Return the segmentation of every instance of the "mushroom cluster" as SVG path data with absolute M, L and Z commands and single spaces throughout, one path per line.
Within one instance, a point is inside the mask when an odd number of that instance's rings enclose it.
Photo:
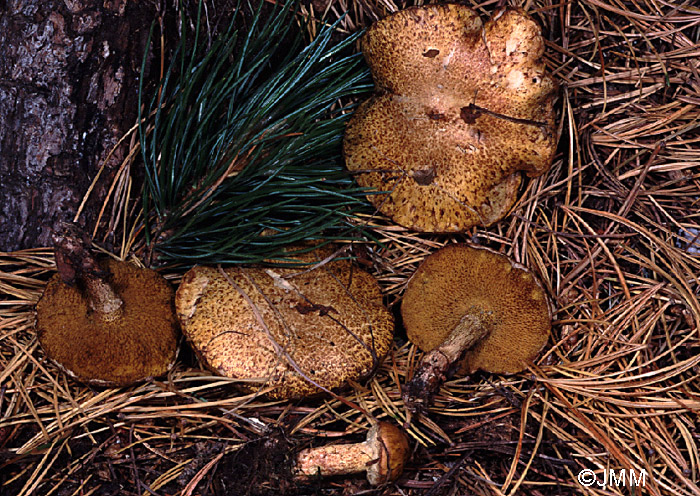
M 221 375 L 237 379 L 242 388 L 253 392 L 263 386 L 270 399 L 300 398 L 334 390 L 371 374 L 392 346 L 394 322 L 375 279 L 346 260 L 335 259 L 330 248 L 312 248 L 292 261 L 308 266 L 246 267 L 194 267 L 185 274 L 176 293 L 157 273 L 113 260 L 95 261 L 81 236 L 65 236 L 56 250 L 59 273 L 50 281 L 36 309 L 39 341 L 51 359 L 81 381 L 109 385 L 123 385 L 165 373 L 175 360 L 178 336 L 177 314 L 183 333 L 204 366 Z M 362 38 L 362 49 L 376 84 L 375 94 L 358 108 L 348 125 L 343 145 L 347 167 L 357 175 L 359 184 L 373 191 L 368 197 L 380 211 L 401 225 L 421 232 L 463 232 L 476 225 L 488 226 L 504 217 L 516 201 L 523 174 L 535 178 L 549 169 L 556 147 L 554 113 L 555 84 L 544 68 L 544 43 L 539 27 L 522 9 L 501 8 L 485 24 L 472 9 L 455 3 L 407 8 L 374 24 Z M 497 253 L 464 245 L 448 245 L 425 259 L 407 285 L 400 310 L 409 339 L 426 353 L 402 395 L 409 412 L 423 412 L 444 380 L 456 370 L 516 373 L 535 357 L 550 336 L 551 312 L 545 291 L 527 270 Z M 408 438 L 398 427 L 385 422 L 375 422 L 365 443 L 308 449 L 298 454 L 293 475 L 300 481 L 316 476 L 353 473 L 364 468 L 372 486 L 397 479 L 409 455 Z
M 290 266 L 230 268 L 196 266 L 186 273 L 176 293 L 158 273 L 113 259 L 96 260 L 90 251 L 90 239 L 73 224 L 57 236 L 55 251 L 58 273 L 50 280 L 37 306 L 37 333 L 43 349 L 59 367 L 78 380 L 97 385 L 121 386 L 164 374 L 174 363 L 179 335 L 175 308 L 185 334 L 204 365 L 222 375 L 269 385 L 269 398 L 298 398 L 344 386 L 350 380 L 358 380 L 372 373 L 389 349 L 393 339 L 393 316 L 384 305 L 376 279 L 345 260 L 335 259 L 331 247 L 316 248 L 289 259 Z M 365 442 L 310 448 L 297 453 L 292 475 L 299 483 L 320 476 L 365 472 L 370 485 L 381 485 L 398 479 L 410 454 L 407 434 L 391 423 L 373 421 Z
M 376 192 L 368 197 L 380 211 L 402 226 L 424 232 L 460 232 L 476 225 L 489 225 L 503 218 L 516 201 L 522 172 L 531 177 L 539 176 L 550 168 L 556 147 L 554 113 L 555 84 L 546 71 L 543 60 L 544 41 L 538 26 L 523 10 L 512 8 L 499 9 L 485 25 L 474 11 L 464 5 L 444 4 L 408 8 L 382 19 L 368 29 L 360 44 L 375 81 L 375 94 L 360 106 L 348 124 L 344 141 L 344 153 L 347 167 L 357 175 L 359 184 Z
M 393 337 L 393 317 L 383 304 L 379 286 L 372 276 L 354 266 L 347 260 L 328 260 L 328 249 L 317 249 L 297 259 L 301 263 L 322 263 L 310 269 L 281 267 L 273 268 L 239 267 L 220 269 L 198 265 L 186 273 L 176 294 L 176 309 L 184 334 L 204 364 L 218 374 L 247 381 L 257 381 L 273 388 L 267 395 L 272 398 L 299 398 L 343 386 L 350 380 L 358 380 L 370 374 L 389 350 Z
M 446 377 L 456 370 L 468 373 L 478 370 L 508 374 L 520 372 L 539 352 L 548 340 L 551 326 L 551 308 L 546 294 L 536 279 L 523 267 L 511 261 L 505 256 L 484 248 L 475 248 L 461 243 L 446 246 L 427 257 L 409 281 L 401 304 L 401 312 L 408 338 L 425 353 L 412 380 L 404 387 L 403 398 L 408 408 L 415 412 L 423 412 Z

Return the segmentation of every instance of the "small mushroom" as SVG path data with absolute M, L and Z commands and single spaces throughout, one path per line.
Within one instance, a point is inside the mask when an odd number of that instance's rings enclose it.
M 408 8 L 382 19 L 368 29 L 360 44 L 375 81 L 375 94 L 357 109 L 347 127 L 344 142 L 344 155 L 348 169 L 356 174 L 359 185 L 375 191 L 367 197 L 383 213 L 400 225 L 419 231 L 434 232 L 460 232 L 476 225 L 489 225 L 504 217 L 516 201 L 522 173 L 530 177 L 540 176 L 551 166 L 556 146 L 554 114 L 555 83 L 547 73 L 543 61 L 544 41 L 538 26 L 523 10 L 512 8 L 499 9 L 485 25 L 474 11 L 464 5 L 444 4 Z
M 307 480 L 319 476 L 327 476 L 353 474 L 365 471 L 368 480 L 371 485 L 376 486 L 392 482 L 399 478 L 410 455 L 410 450 L 407 436 L 400 428 L 389 422 L 376 422 L 368 431 L 366 441 L 356 444 L 329 445 L 321 447 L 305 449 L 297 455 L 294 469 L 295 477 L 299 480 Z
M 412 379 L 404 388 L 402 393 L 405 404 L 413 412 L 420 413 L 424 411 L 443 382 L 458 366 L 463 373 L 470 373 L 480 369 L 488 372 L 509 374 L 521 371 L 534 359 L 548 339 L 551 327 L 551 308 L 546 294 L 538 282 L 527 270 L 500 254 L 484 248 L 475 248 L 461 243 L 446 246 L 427 257 L 409 281 L 402 300 L 401 311 L 408 338 L 422 350 L 428 352 L 422 359 Z
M 325 262 L 316 267 L 249 267 L 217 268 L 197 266 L 186 273 L 176 294 L 176 310 L 182 325 L 183 332 L 204 365 L 218 374 L 251 382 L 265 383 L 273 388 L 267 395 L 272 398 L 300 398 L 343 386 L 350 380 L 358 380 L 370 375 L 388 351 L 393 339 L 393 317 L 383 304 L 379 286 L 371 275 L 342 260 L 326 261 L 332 250 L 324 248 L 315 250 L 296 260 L 307 263 Z M 241 384 L 242 388 L 251 391 L 252 387 Z
M 36 325 L 39 343 L 49 358 L 70 375 L 88 384 L 124 386 L 150 377 L 163 375 L 175 362 L 179 332 L 173 306 L 174 291 L 168 282 L 154 271 L 137 267 L 132 264 L 111 259 L 98 261 L 90 253 L 88 239 L 72 225 L 63 233 L 57 236 L 56 259 L 59 272 L 50 279 L 37 305 L 37 318 Z

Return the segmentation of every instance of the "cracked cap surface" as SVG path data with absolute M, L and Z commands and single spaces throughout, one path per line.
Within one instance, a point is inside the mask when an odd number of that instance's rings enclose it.
M 375 81 L 375 94 L 358 108 L 347 127 L 344 142 L 346 166 L 357 174 L 358 183 L 373 190 L 392 193 L 369 195 L 369 199 L 383 213 L 401 225 L 418 231 L 441 232 L 463 231 L 475 225 L 489 225 L 501 219 L 514 204 L 521 182 L 521 171 L 531 177 L 542 175 L 550 167 L 556 147 L 554 112 L 555 84 L 545 70 L 543 60 L 544 42 L 537 24 L 520 9 L 500 9 L 485 25 L 474 11 L 463 5 L 447 4 L 409 8 L 389 16 L 370 27 L 362 39 L 362 49 Z

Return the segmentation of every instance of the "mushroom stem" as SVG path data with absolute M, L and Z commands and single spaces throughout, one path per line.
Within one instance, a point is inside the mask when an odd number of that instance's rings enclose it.
M 78 280 L 84 287 L 89 307 L 107 320 L 111 320 L 117 317 L 122 306 L 123 302 L 114 289 L 105 279 L 107 274 L 102 269 L 90 250 L 90 239 L 79 227 L 73 224 L 63 224 L 59 232 L 54 233 L 55 255 L 57 269 L 64 282 L 71 287 Z
M 375 486 L 396 480 L 401 475 L 404 466 L 409 456 L 409 448 L 408 439 L 401 429 L 389 422 L 377 422 L 369 429 L 365 443 L 333 445 L 303 450 L 297 456 L 294 470 L 295 478 L 303 481 L 319 476 L 345 475 L 366 471 L 367 478 L 370 484 Z
M 433 397 L 450 374 L 452 366 L 460 360 L 466 352 L 475 346 L 489 335 L 491 331 L 492 313 L 474 309 L 463 316 L 455 328 L 441 344 L 423 356 L 413 377 L 403 388 L 402 397 L 407 408 L 413 413 L 422 414 L 432 402 Z
M 319 476 L 343 475 L 364 472 L 374 459 L 374 448 L 367 440 L 365 442 L 354 444 L 329 445 L 321 447 L 305 449 L 297 455 L 296 464 L 296 478 L 301 479 L 308 479 Z
M 117 316 L 123 304 L 123 300 L 118 295 L 110 284 L 98 275 L 84 274 L 82 278 L 85 287 L 88 304 L 93 311 L 100 314 L 104 319 L 111 320 Z

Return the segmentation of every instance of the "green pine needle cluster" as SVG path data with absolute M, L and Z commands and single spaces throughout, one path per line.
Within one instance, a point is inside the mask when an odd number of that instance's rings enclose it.
M 251 25 L 243 32 L 235 27 L 242 4 L 226 30 L 208 46 L 203 39 L 201 18 L 195 19 L 194 41 L 183 36 L 166 74 L 151 96 L 144 95 L 143 76 L 140 89 L 140 141 L 146 172 L 142 196 L 146 238 L 149 248 L 162 260 L 189 265 L 200 263 L 249 263 L 284 258 L 284 246 L 305 240 L 324 239 L 349 239 L 358 235 L 357 223 L 351 221 L 355 213 L 369 209 L 364 194 L 344 168 L 341 149 L 343 133 L 350 112 L 338 104 L 371 91 L 371 78 L 360 54 L 351 53 L 357 34 L 335 44 L 332 39 L 336 26 L 324 26 L 309 44 L 295 26 L 295 3 L 289 0 L 263 17 L 261 7 L 251 13 Z

